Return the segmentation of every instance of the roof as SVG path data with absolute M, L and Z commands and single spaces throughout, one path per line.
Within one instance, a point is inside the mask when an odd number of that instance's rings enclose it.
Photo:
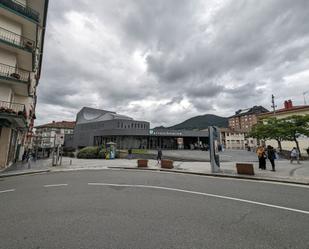
M 245 115 L 256 114 L 266 113 L 269 112 L 267 109 L 262 106 L 253 106 L 252 108 L 242 109 L 239 110 L 234 113 L 236 114 L 232 116 L 229 118 L 243 116 Z
M 308 110 L 309 112 L 309 105 L 302 105 L 300 106 L 294 106 L 289 108 L 285 108 L 279 109 L 275 111 L 275 115 L 278 114 L 282 114 L 289 113 L 297 111 L 304 111 Z M 269 116 L 274 115 L 274 113 L 272 110 L 271 112 L 263 113 L 259 114 L 258 116 L 260 117 L 265 116 Z
M 37 128 L 57 128 L 70 129 L 74 129 L 76 122 L 74 121 L 65 121 L 57 122 L 53 121 L 52 123 L 45 124 L 38 126 L 34 127 Z
M 126 120 L 133 120 L 133 118 L 124 115 L 120 115 L 115 112 L 111 111 L 104 110 L 87 107 L 83 107 L 77 114 L 76 121 L 77 124 L 91 123 L 95 122 L 111 120 L 115 119 Z

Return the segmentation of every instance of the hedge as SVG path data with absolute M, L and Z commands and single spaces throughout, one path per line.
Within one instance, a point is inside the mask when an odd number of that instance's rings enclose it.
M 99 152 L 99 148 L 97 147 L 91 146 L 93 147 L 88 146 L 90 147 L 86 147 L 80 150 L 77 154 L 77 158 L 90 159 L 98 158 L 99 156 L 98 157 Z

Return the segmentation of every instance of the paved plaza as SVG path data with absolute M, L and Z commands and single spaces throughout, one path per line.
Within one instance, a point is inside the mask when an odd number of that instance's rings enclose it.
M 276 172 L 272 172 L 270 163 L 267 161 L 267 170 L 259 170 L 256 154 L 252 152 L 231 150 L 220 153 L 221 165 L 221 171 L 218 175 L 234 177 L 246 177 L 237 174 L 235 164 L 238 162 L 243 162 L 252 163 L 254 166 L 255 175 L 251 178 L 270 180 L 304 183 L 309 185 L 309 161 L 303 161 L 299 164 L 295 163 L 291 164 L 288 160 L 282 159 L 276 160 Z M 38 170 L 61 171 L 88 170 L 111 169 L 137 169 L 137 158 L 131 159 L 116 159 L 112 160 L 92 159 L 63 158 L 61 166 L 56 166 L 52 167 L 52 163 L 51 159 L 44 160 L 40 160 L 26 164 L 17 164 L 4 172 L 0 175 L 13 174 L 16 172 L 25 172 L 29 171 L 34 172 Z M 212 174 L 209 159 L 209 152 L 201 151 L 163 151 L 163 155 L 178 158 L 181 160 L 174 160 L 174 169 L 171 171 L 181 173 Z M 148 170 L 160 170 L 160 166 L 156 160 L 149 160 L 148 165 Z M 188 161 L 190 157 L 194 157 L 196 161 Z M 151 151 L 150 153 L 155 153 L 155 151 Z

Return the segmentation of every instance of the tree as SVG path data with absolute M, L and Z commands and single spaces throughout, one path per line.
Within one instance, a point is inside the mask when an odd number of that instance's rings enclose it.
M 286 130 L 285 126 L 287 125 L 282 120 L 274 118 L 269 118 L 260 122 L 254 126 L 248 136 L 251 137 L 259 139 L 267 140 L 268 139 L 273 139 L 277 141 L 280 152 L 282 149 L 281 142 L 287 138 Z
M 293 141 L 294 141 L 299 152 L 300 152 L 298 138 L 303 135 L 305 136 L 309 136 L 309 116 L 308 114 L 306 115 L 293 115 L 289 117 L 287 117 L 281 120 L 285 123 L 285 126 L 286 140 Z

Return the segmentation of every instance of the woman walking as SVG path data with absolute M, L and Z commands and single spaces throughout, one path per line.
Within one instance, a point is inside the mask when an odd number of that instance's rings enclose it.
M 266 158 L 265 151 L 265 150 L 263 146 L 259 146 L 257 150 L 257 154 L 259 162 L 259 169 L 265 170 L 266 168 L 266 161 L 265 156 Z
M 267 156 L 272 166 L 272 171 L 275 171 L 275 162 L 276 156 L 274 148 L 272 146 L 268 145 L 267 148 Z

